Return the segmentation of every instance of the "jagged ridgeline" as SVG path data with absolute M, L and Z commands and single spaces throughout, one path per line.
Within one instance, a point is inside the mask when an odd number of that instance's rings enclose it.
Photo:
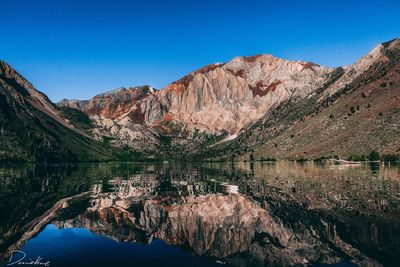
M 395 159 L 400 152 L 400 128 L 398 120 L 400 113 L 400 40 L 396 39 L 376 46 L 372 51 L 352 65 L 335 68 L 323 67 L 311 62 L 283 60 L 270 55 L 260 55 L 249 57 L 237 57 L 228 62 L 208 65 L 191 73 L 160 90 L 155 89 L 148 85 L 129 88 L 122 88 L 98 95 L 88 100 L 63 100 L 54 106 L 45 95 L 35 90 L 33 86 L 2 61 L 0 72 L 1 129 L 0 157 L 4 160 L 66 161 L 131 160 L 168 158 L 200 160 L 235 160 L 312 159 L 331 157 L 358 159 L 367 158 L 374 153 L 380 156 Z
M 106 144 L 96 141 L 85 131 L 93 125 L 90 118 L 85 114 L 76 110 L 68 110 L 58 109 L 44 94 L 38 91 L 25 79 L 8 65 L 4 62 L 0 61 L 0 162 L 32 161 L 35 162 L 70 162 L 93 161 L 105 161 L 113 159 L 118 159 L 118 155 L 123 154 Z

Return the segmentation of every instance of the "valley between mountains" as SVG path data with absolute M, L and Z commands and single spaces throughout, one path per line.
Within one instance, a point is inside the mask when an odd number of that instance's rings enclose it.
M 319 159 L 335 157 L 356 160 L 370 159 L 372 154 L 387 159 L 397 159 L 400 151 L 400 38 L 378 45 L 369 53 L 352 65 L 334 68 L 326 67 L 310 62 L 284 60 L 270 55 L 259 55 L 248 57 L 237 57 L 226 63 L 211 64 L 192 72 L 162 89 L 157 90 L 148 85 L 119 89 L 98 95 L 88 100 L 63 100 L 58 103 L 53 103 L 7 63 L 0 61 L 0 161 L 65 162 L 159 160 L 163 159 L 252 161 L 288 159 L 293 160 Z

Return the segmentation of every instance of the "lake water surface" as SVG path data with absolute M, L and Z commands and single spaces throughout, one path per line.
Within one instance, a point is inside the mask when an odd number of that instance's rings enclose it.
M 400 167 L 377 164 L 349 167 L 311 163 L 300 164 L 292 162 L 258 163 L 233 163 L 87 164 L 46 166 L 42 165 L 24 165 L 0 166 L 0 265 L 13 266 L 31 263 L 27 266 L 279 266 L 301 265 L 324 266 L 399 266 L 400 260 Z

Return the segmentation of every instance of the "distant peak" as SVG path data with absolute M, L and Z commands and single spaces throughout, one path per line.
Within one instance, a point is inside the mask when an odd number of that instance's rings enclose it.
M 297 61 L 293 61 L 280 58 L 270 54 L 256 54 L 258 55 L 248 56 L 240 56 L 236 57 L 229 61 L 229 62 L 225 64 L 230 67 L 235 66 L 256 65 L 262 63 L 286 62 L 300 63 L 300 64 L 304 63 L 308 63 L 309 62 Z M 320 65 L 313 63 L 314 66 Z
M 265 55 L 259 54 L 258 55 L 248 56 L 243 56 L 242 58 L 244 61 L 248 63 L 252 63 L 256 61 Z
M 178 80 L 173 82 L 165 88 L 168 90 L 177 91 L 181 92 L 182 93 L 184 89 L 185 88 L 192 82 L 197 74 L 204 74 L 215 70 L 215 69 L 223 67 L 226 63 L 215 63 L 213 64 L 209 64 L 192 72 Z
M 390 40 L 386 42 L 383 42 L 382 45 L 384 46 L 388 46 L 394 44 L 400 44 L 400 38 L 397 38 Z
M 0 74 L 4 74 L 4 76 L 7 71 L 9 75 L 14 75 L 18 74 L 15 69 L 10 66 L 12 65 L 10 65 L 6 62 L 2 60 L 0 60 L 0 72 L 1 70 Z
M 391 40 L 387 42 L 382 43 L 383 48 L 384 48 L 390 51 L 399 51 L 400 49 L 400 39 L 398 38 Z
M 13 79 L 22 86 L 29 91 L 30 95 L 31 94 L 35 93 L 37 91 L 31 83 L 27 80 L 19 73 L 9 64 L 6 62 L 2 60 L 0 60 L 0 75 L 3 75 L 4 77 Z
M 192 74 L 195 74 L 193 75 L 200 73 L 200 74 L 204 74 L 204 73 L 212 71 L 219 67 L 221 67 L 226 63 L 212 63 L 214 64 L 209 64 L 192 72 Z
M 103 97 L 115 95 L 120 94 L 122 94 L 126 92 L 135 91 L 144 91 L 144 93 L 150 93 L 150 94 L 156 91 L 152 86 L 148 85 L 139 85 L 141 86 L 127 87 L 129 88 L 124 87 L 120 87 L 113 90 L 102 93 L 95 96 L 96 97 Z
M 398 38 L 396 38 L 386 42 L 383 42 L 377 45 L 366 55 L 362 58 L 369 57 L 376 58 L 382 55 L 385 55 L 386 50 L 387 51 L 391 51 L 400 50 L 400 39 Z

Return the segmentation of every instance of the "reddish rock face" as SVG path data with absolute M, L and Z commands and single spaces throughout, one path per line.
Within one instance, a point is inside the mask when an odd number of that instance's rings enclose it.
M 173 120 L 173 116 L 171 114 L 167 114 L 163 116 L 165 117 L 162 119 L 166 122 L 169 122 Z
M 248 63 L 253 63 L 257 61 L 258 59 L 262 57 L 262 55 L 256 55 L 252 56 L 249 56 L 243 57 L 243 60 Z
M 190 82 L 192 81 L 192 77 L 186 76 L 185 77 L 169 85 L 165 88 L 165 90 L 173 92 L 179 95 L 182 95 L 185 90 L 185 89 Z
M 137 124 L 143 124 L 145 120 L 145 118 L 144 113 L 143 113 L 139 104 L 136 104 L 136 109 L 128 113 L 128 117 L 131 119 L 132 123 Z
M 238 76 L 242 78 L 245 78 L 245 71 L 244 69 L 240 69 L 236 71 L 235 71 L 231 69 L 227 69 L 227 71 L 229 71 L 236 76 Z
M 168 86 L 157 93 L 157 102 L 154 102 L 154 98 L 144 100 L 142 106 L 146 113 L 146 122 L 151 123 L 163 120 L 165 112 L 161 112 L 161 109 L 153 105 L 157 105 L 173 116 L 173 120 L 184 124 L 188 130 L 197 129 L 212 134 L 220 134 L 224 132 L 234 135 L 259 119 L 272 107 L 278 105 L 292 96 L 303 97 L 316 90 L 326 82 L 327 76 L 333 69 L 315 66 L 313 72 L 301 72 L 306 62 L 296 62 L 279 59 L 269 55 L 259 55 L 251 57 L 238 57 L 224 64 L 211 64 L 193 72 Z
M 303 69 L 301 70 L 309 69 L 313 71 L 314 71 L 314 68 L 312 67 L 319 67 L 321 66 L 312 62 L 304 62 L 306 63 L 302 63 Z
M 169 91 L 171 91 L 175 92 L 180 95 L 182 95 L 185 90 L 190 84 L 193 81 L 196 74 L 205 74 L 225 65 L 223 64 L 209 64 L 204 67 L 197 70 L 172 83 L 165 88 Z
M 131 118 L 131 116 L 135 118 L 135 121 L 144 121 L 143 114 L 138 114 L 142 111 L 130 111 L 134 106 L 138 107 L 137 103 L 153 93 L 155 91 L 149 86 L 139 86 L 141 87 L 127 88 L 121 88 L 114 91 L 109 92 L 98 95 L 89 100 L 79 104 L 74 104 L 77 102 L 71 101 L 63 103 L 62 101 L 61 106 L 67 106 L 79 109 L 88 114 L 89 115 L 97 115 L 105 117 L 113 120 L 124 114 L 129 113 Z M 136 110 L 140 110 L 140 107 L 136 109 Z
M 222 64 L 210 64 L 193 72 L 194 75 L 200 73 L 200 74 L 204 74 L 214 70 L 218 68 L 222 67 L 226 64 L 220 63 Z
M 281 84 L 281 81 L 275 81 L 268 85 L 264 85 L 262 81 L 258 81 L 255 87 L 251 86 L 250 87 L 251 91 L 253 92 L 253 96 L 264 96 L 270 92 L 270 91 L 274 92 L 279 84 Z

